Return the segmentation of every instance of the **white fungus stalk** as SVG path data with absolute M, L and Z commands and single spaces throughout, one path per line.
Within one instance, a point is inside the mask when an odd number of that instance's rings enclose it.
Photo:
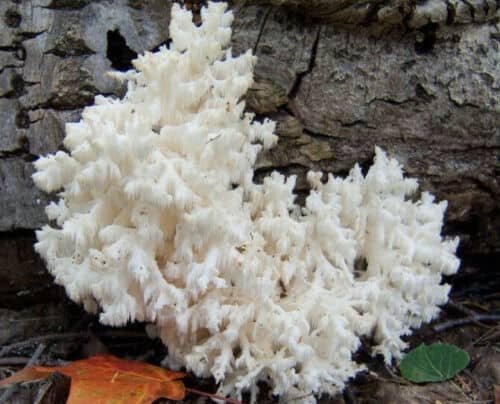
M 374 337 L 373 353 L 381 353 L 387 362 L 399 357 L 406 346 L 401 337 L 438 315 L 438 306 L 446 302 L 450 286 L 441 283 L 442 274 L 454 274 L 460 264 L 455 255 L 458 240 L 443 240 L 440 234 L 446 202 L 434 203 L 432 196 L 424 192 L 416 203 L 417 180 L 404 178 L 400 165 L 377 148 L 374 164 L 365 177 L 356 165 L 345 180 L 331 175 L 322 183 L 320 172 L 307 174 L 312 189 L 302 209 L 294 201 L 295 176 L 286 178 L 275 172 L 258 185 L 252 181 L 257 153 L 276 144 L 274 121 L 257 122 L 244 109 L 243 97 L 251 84 L 255 59 L 251 52 L 235 57 L 228 48 L 233 17 L 224 3 L 211 3 L 202 10 L 202 26 L 194 26 L 191 13 L 174 3 L 170 28 L 172 43 L 155 53 L 147 52 L 134 61 L 135 70 L 117 75 L 129 84 L 124 99 L 96 96 L 95 105 L 84 110 L 81 122 L 66 124 L 65 151 L 38 159 L 33 177 L 37 186 L 48 192 L 59 190 L 59 203 L 51 203 L 46 210 L 52 224 L 37 232 L 36 250 L 43 256 L 57 283 L 64 286 L 70 298 L 92 311 L 100 311 L 101 323 L 117 326 L 136 320 L 150 322 L 169 350 L 168 366 L 185 367 L 200 377 L 213 376 L 220 384 L 219 393 L 240 397 L 244 390 L 256 397 L 258 380 L 269 382 L 273 392 L 286 399 L 311 393 L 335 393 L 364 366 L 351 360 L 363 336 Z M 367 264 L 358 271 L 360 261 Z

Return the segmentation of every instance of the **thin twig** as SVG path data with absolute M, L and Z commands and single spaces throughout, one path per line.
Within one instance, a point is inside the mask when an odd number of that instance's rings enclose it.
M 459 302 L 455 302 L 455 304 L 459 305 L 466 308 L 466 309 L 473 310 L 468 307 L 476 308 L 478 308 L 480 309 L 484 312 L 488 312 L 489 310 L 489 308 L 484 305 L 479 303 L 479 302 L 472 300 L 463 300 Z
M 486 321 L 500 321 L 500 315 L 492 314 L 476 314 L 476 315 L 465 318 L 447 321 L 433 326 L 434 332 L 441 332 L 448 329 L 471 323 Z M 481 325 L 484 326 L 486 325 Z
M 35 364 L 38 360 L 38 359 L 43 352 L 46 347 L 46 344 L 42 343 L 41 342 L 30 359 L 26 365 L 26 366 L 30 366 Z
M 133 360 L 141 362 L 145 362 L 155 354 L 154 350 L 148 350 L 148 351 L 134 358 L 133 359 Z
M 448 306 L 463 313 L 468 316 L 472 318 L 473 318 L 479 314 L 475 311 L 467 307 L 461 302 L 449 301 Z M 473 323 L 480 327 L 486 328 L 487 326 L 475 319 L 471 322 Z
M 453 380 L 449 380 L 450 384 L 456 389 L 458 393 L 462 395 L 466 400 L 468 400 L 470 399 L 468 395 L 465 392 L 461 386 Z
M 496 327 L 496 328 L 491 329 L 486 332 L 474 341 L 472 342 L 472 346 L 484 343 L 490 340 L 497 340 L 500 336 L 500 327 Z
M 46 347 L 45 343 L 40 343 L 35 351 L 32 356 L 27 363 L 25 367 L 31 366 L 31 365 L 35 364 L 42 353 Z M 0 397 L 0 404 L 2 404 L 6 402 L 16 390 L 17 389 L 17 385 L 13 385 L 9 387 L 8 387 L 6 391 Z
M 23 348 L 32 344 L 39 343 L 45 341 L 50 341 L 81 338 L 82 339 L 89 338 L 89 332 L 69 332 L 67 333 L 58 333 L 50 334 L 34 337 L 5 346 L 0 351 L 0 356 L 3 356 L 13 350 Z M 108 331 L 104 331 L 96 334 L 97 336 L 106 337 L 140 338 L 148 338 L 144 332 L 129 331 L 123 330 L 112 330 Z
M 447 305 L 448 306 L 465 314 L 469 316 L 473 316 L 477 314 L 475 311 L 465 306 L 462 302 L 450 301 L 449 301 Z
M 240 401 L 230 398 L 223 397 L 215 394 L 209 393 L 199 390 L 192 388 L 185 388 L 186 391 L 192 393 L 202 396 L 210 398 L 214 400 L 220 400 L 230 404 L 242 404 Z
M 46 341 L 61 340 L 75 338 L 84 338 L 88 337 L 88 334 L 79 332 L 80 333 L 60 333 L 50 334 L 29 338 L 25 340 L 8 345 L 4 346 L 0 351 L 0 357 L 11 351 L 17 349 L 23 348 L 32 344 L 38 343 Z
M 51 316 L 35 317 L 30 318 L 10 319 L 7 321 L 10 323 L 22 322 L 39 321 L 45 321 L 49 319 L 64 318 L 66 318 L 64 316 L 60 315 L 55 315 Z
M 0 358 L 0 366 L 14 366 L 25 365 L 29 362 L 30 358 L 26 357 L 6 357 L 4 358 Z
M 383 382 L 387 382 L 400 385 L 410 385 L 412 384 L 405 379 L 399 376 L 394 372 L 392 370 L 390 366 L 386 365 L 385 366 L 386 370 L 392 378 L 393 379 L 389 379 L 381 376 L 374 372 L 370 371 L 369 374 L 379 380 Z

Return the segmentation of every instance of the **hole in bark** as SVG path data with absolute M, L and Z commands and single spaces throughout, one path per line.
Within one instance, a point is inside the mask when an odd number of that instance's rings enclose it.
M 17 74 L 12 77 L 11 81 L 11 85 L 13 89 L 15 96 L 18 97 L 22 95 L 24 91 L 24 81 L 22 77 Z
M 137 53 L 130 48 L 127 44 L 125 39 L 120 33 L 118 29 L 107 32 L 107 50 L 106 57 L 110 60 L 112 68 L 122 71 L 126 71 L 133 68 L 132 61 L 134 59 L 137 57 Z
M 19 140 L 19 144 L 21 149 L 25 152 L 29 153 L 30 145 L 29 140 L 26 136 L 22 136 Z
M 14 9 L 10 9 L 6 11 L 5 16 L 5 21 L 8 26 L 14 28 L 18 27 L 20 25 L 22 18 L 20 14 L 15 10 Z
M 15 121 L 17 127 L 25 129 L 29 127 L 30 123 L 29 116 L 27 112 L 28 111 L 22 110 L 16 114 Z
M 373 163 L 373 157 L 360 162 L 358 164 L 361 170 L 362 175 L 365 176 L 366 176 L 369 170 Z
M 162 42 L 151 49 L 151 52 L 158 52 L 159 50 L 162 46 L 167 46 L 165 47 L 169 48 L 172 41 L 170 38 L 163 42 Z
M 424 87 L 419 83 L 415 85 L 415 94 L 417 98 L 421 99 L 426 102 L 428 102 L 432 100 L 433 98 L 433 96 L 429 94 L 428 93 Z
M 456 11 L 455 6 L 448 1 L 446 2 L 447 12 L 446 24 L 449 25 L 453 24 L 454 21 L 456 16 Z
M 430 53 L 433 49 L 436 42 L 436 32 L 438 28 L 438 24 L 434 23 L 430 23 L 421 28 L 421 29 L 417 34 L 415 45 L 415 51 L 419 54 L 423 54 Z
M 26 51 L 24 47 L 20 46 L 19 45 L 15 51 L 15 57 L 19 60 L 24 61 L 26 58 Z

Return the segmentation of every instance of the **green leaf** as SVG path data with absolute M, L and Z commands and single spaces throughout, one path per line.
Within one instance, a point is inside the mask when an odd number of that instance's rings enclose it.
M 453 345 L 438 343 L 430 345 L 422 344 L 408 353 L 401 362 L 400 366 L 400 370 L 403 377 L 408 380 L 415 383 L 434 382 L 439 382 L 447 380 L 451 378 L 466 367 L 469 363 L 470 359 L 468 353 L 461 349 Z

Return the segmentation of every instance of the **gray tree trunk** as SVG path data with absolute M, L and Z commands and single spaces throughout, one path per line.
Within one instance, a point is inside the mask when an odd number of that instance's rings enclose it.
M 247 108 L 277 121 L 280 141 L 275 149 L 261 156 L 258 162 L 257 179 L 274 169 L 299 175 L 298 193 L 306 191 L 305 174 L 310 168 L 344 175 L 358 161 L 365 168 L 371 161 L 375 144 L 382 147 L 404 164 L 407 174 L 420 178 L 421 188 L 449 201 L 446 232 L 461 237 L 461 255 L 497 255 L 500 251 L 500 187 L 498 181 L 500 157 L 500 46 L 499 2 L 492 0 L 376 0 L 274 0 L 262 1 L 233 1 L 235 12 L 233 51 L 237 54 L 251 47 L 257 55 L 256 81 L 247 98 Z M 50 280 L 32 250 L 33 230 L 45 223 L 43 208 L 49 198 L 37 190 L 31 180 L 32 162 L 38 155 L 56 151 L 64 136 L 64 122 L 78 120 L 83 107 L 91 103 L 96 94 L 123 95 L 123 87 L 105 76 L 106 70 L 131 68 L 130 60 L 138 53 L 154 49 L 167 40 L 171 0 L 1 0 L 0 5 L 0 211 L 0 306 L 51 296 L 47 291 Z

